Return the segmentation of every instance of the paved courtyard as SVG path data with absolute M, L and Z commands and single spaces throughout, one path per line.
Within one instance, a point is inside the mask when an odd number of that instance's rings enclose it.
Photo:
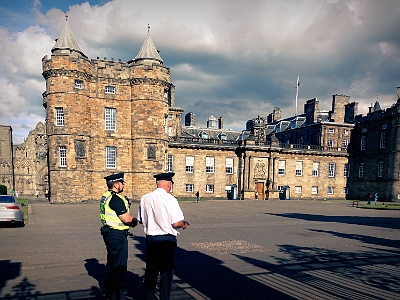
M 185 202 L 180 205 L 191 226 L 178 237 L 177 263 L 172 299 L 386 299 L 399 299 L 400 289 L 400 211 L 369 210 L 354 208 L 350 204 L 316 201 L 277 200 L 273 201 L 226 201 Z M 32 200 L 29 212 L 29 221 L 24 228 L 0 228 L 0 299 L 103 299 L 105 248 L 99 232 L 100 225 L 98 204 L 50 204 L 43 200 Z M 129 238 L 128 285 L 128 296 L 132 299 L 141 299 L 144 268 L 145 237 L 141 225 L 131 230 L 133 236 Z M 134 202 L 132 209 L 136 213 L 138 204 Z

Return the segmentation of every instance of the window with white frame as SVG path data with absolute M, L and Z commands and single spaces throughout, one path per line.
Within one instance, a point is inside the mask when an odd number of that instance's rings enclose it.
M 105 86 L 105 93 L 108 94 L 115 94 L 115 87 L 113 86 Z
M 66 156 L 66 146 L 60 146 L 59 149 L 59 155 L 60 163 L 60 167 L 67 167 Z
M 380 149 L 384 149 L 386 144 L 386 133 L 381 133 L 380 136 Z
M 278 175 L 285 175 L 285 171 L 286 161 L 284 160 L 279 160 L 278 163 Z
M 328 133 L 335 133 L 335 129 L 333 128 L 329 128 L 328 131 Z
M 54 108 L 56 109 L 56 126 L 64 126 L 64 108 L 62 107 L 58 107 Z
M 365 136 L 361 136 L 361 149 L 363 152 L 366 148 L 366 137 Z
M 105 130 L 116 130 L 116 109 L 114 108 L 110 108 L 106 107 L 105 110 Z
M 296 161 L 296 172 L 295 170 L 296 176 L 302 176 L 302 170 L 303 162 L 301 161 Z
M 168 135 L 169 137 L 173 136 L 173 128 L 174 127 L 170 126 L 168 128 Z
M 186 192 L 189 193 L 193 193 L 194 189 L 194 185 L 192 184 L 188 184 L 184 185 L 186 186 Z
M 343 189 L 343 194 L 348 194 L 348 189 L 349 188 L 345 187 Z
M 214 173 L 214 157 L 206 157 L 206 173 Z
M 334 193 L 334 187 L 332 186 L 328 186 L 327 193 L 329 195 L 333 195 Z
M 312 186 L 311 190 L 311 194 L 313 195 L 317 195 L 318 193 L 318 186 Z
M 193 173 L 194 171 L 194 157 L 192 156 L 186 156 L 186 173 Z
M 173 172 L 173 155 L 168 155 L 167 170 L 169 172 Z
M 320 163 L 318 162 L 313 162 L 312 176 L 317 177 L 319 176 L 319 171 Z
M 75 80 L 74 83 L 74 87 L 77 89 L 82 89 L 83 85 L 83 81 L 81 80 Z
M 349 132 L 349 130 L 345 129 L 343 131 L 343 135 L 348 136 Z
M 347 148 L 349 143 L 349 141 L 347 140 L 342 140 L 342 146 L 345 148 Z
M 302 187 L 300 186 L 295 186 L 295 193 L 297 194 L 301 194 L 302 192 Z
M 364 163 L 360 163 L 359 168 L 359 178 L 363 178 L 364 176 Z
M 335 163 L 332 163 L 332 162 L 328 164 L 328 177 L 335 177 Z
M 206 187 L 206 193 L 213 193 L 214 191 L 214 185 L 212 184 L 207 184 Z
M 344 177 L 349 177 L 350 173 L 350 165 L 349 163 L 345 163 L 344 166 Z
M 169 115 L 168 113 L 168 118 L 169 120 L 173 120 L 173 115 L 171 112 Z
M 382 176 L 383 178 L 383 162 L 379 162 L 378 165 L 378 171 L 377 176 L 381 178 Z
M 115 169 L 116 167 L 116 147 L 112 146 L 106 146 L 106 168 L 111 169 Z
M 333 147 L 334 143 L 335 142 L 331 139 L 329 139 L 328 142 L 328 147 Z
M 233 174 L 233 165 L 234 161 L 233 158 L 226 158 L 226 174 Z

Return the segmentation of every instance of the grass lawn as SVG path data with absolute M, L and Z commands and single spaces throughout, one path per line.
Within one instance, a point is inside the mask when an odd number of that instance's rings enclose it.
M 28 218 L 28 200 L 26 199 L 20 198 L 19 200 L 18 198 L 18 202 L 22 205 L 22 207 L 24 214 L 24 222 L 26 222 Z
M 359 208 L 368 209 L 377 209 L 396 210 L 400 210 L 400 203 L 377 203 L 375 206 L 373 202 L 369 205 L 366 203 L 362 203 L 360 202 L 358 206 Z

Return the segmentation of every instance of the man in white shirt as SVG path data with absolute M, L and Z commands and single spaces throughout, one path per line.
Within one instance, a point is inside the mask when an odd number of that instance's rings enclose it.
M 179 228 L 185 229 L 190 225 L 185 219 L 176 198 L 170 194 L 173 183 L 172 177 L 176 174 L 171 172 L 154 175 L 156 181 L 157 189 L 143 196 L 140 202 L 138 214 L 138 219 L 139 223 L 143 224 L 146 237 L 146 265 L 144 285 L 144 299 L 155 299 L 155 293 L 158 274 L 160 274 L 160 300 L 169 299 L 171 291 L 173 277 L 175 264 L 175 252 L 177 244 L 177 238 Z

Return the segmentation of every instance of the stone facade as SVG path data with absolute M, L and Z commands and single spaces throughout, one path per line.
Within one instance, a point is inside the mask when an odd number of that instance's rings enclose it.
M 10 195 L 12 189 L 14 189 L 14 169 L 12 139 L 12 130 L 11 126 L 6 126 L 0 125 L 0 184 L 1 184 L 7 187 L 7 191 Z
M 349 163 L 351 170 L 349 180 L 349 197 L 353 199 L 367 199 L 367 193 L 378 193 L 379 201 L 400 201 L 400 97 L 400 87 L 397 88 L 397 102 L 391 107 L 382 111 L 377 101 L 374 106 L 369 108 L 369 113 L 365 116 L 356 116 L 356 124 L 352 133 L 352 137 L 349 149 L 350 156 Z
M 13 190 L 18 191 L 19 195 L 34 195 L 37 190 L 42 196 L 48 184 L 47 179 L 47 147 L 45 127 L 43 123 L 39 122 L 34 130 L 30 131 L 28 136 L 22 144 L 16 145 L 12 145 L 12 128 L 9 126 L 0 126 L 0 158 L 1 164 L 0 168 L 1 184 L 6 185 L 8 194 Z

